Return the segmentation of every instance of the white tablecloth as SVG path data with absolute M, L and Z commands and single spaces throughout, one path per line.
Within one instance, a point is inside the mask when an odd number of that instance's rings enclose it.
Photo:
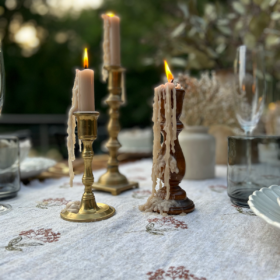
M 150 194 L 151 186 L 151 160 L 144 160 L 131 164 L 123 165 L 119 168 L 129 179 L 136 180 L 141 184 L 139 189 L 127 191 L 118 196 L 113 196 L 108 193 L 95 192 L 97 201 L 112 205 L 116 210 L 116 215 L 107 220 L 93 223 L 73 223 L 62 220 L 59 214 L 69 200 L 80 200 L 83 190 L 80 176 L 76 176 L 74 188 L 69 188 L 68 179 L 48 180 L 42 183 L 34 180 L 29 186 L 23 186 L 17 197 L 1 202 L 12 205 L 12 211 L 0 217 L 0 279 L 106 279 L 188 279 L 192 280 L 205 279 L 209 280 L 230 279 L 279 279 L 280 267 L 280 231 L 253 214 L 250 210 L 234 207 L 230 201 L 226 191 L 226 167 L 217 167 L 215 179 L 200 181 L 182 181 L 181 187 L 185 189 L 189 197 L 195 201 L 196 211 L 185 216 L 172 216 L 164 217 L 151 213 L 143 213 L 138 210 L 138 205 L 144 203 Z M 96 180 L 105 170 L 101 170 L 94 173 Z

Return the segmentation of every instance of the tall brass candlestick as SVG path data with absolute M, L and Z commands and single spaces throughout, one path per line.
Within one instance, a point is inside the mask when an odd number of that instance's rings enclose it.
M 92 145 L 93 141 L 97 138 L 97 121 L 99 113 L 95 111 L 89 112 L 75 112 L 74 115 L 76 116 L 78 123 L 78 135 L 79 139 L 83 142 L 83 150 L 82 155 L 84 162 L 84 172 L 83 176 L 82 181 L 85 186 L 84 194 L 83 194 L 80 206 L 78 213 L 73 213 L 69 211 L 62 211 L 60 215 L 62 219 L 69 221 L 78 222 L 92 222 L 101 220 L 106 219 L 114 215 L 116 209 L 106 204 L 100 203 L 96 203 L 95 197 L 92 191 L 92 186 L 94 179 L 92 172 L 92 161 L 94 153 L 93 154 Z
M 93 189 L 109 192 L 113 195 L 117 195 L 126 190 L 134 188 L 138 188 L 138 183 L 129 181 L 127 179 L 124 175 L 119 172 L 119 163 L 117 159 L 118 150 L 121 146 L 117 138 L 120 131 L 119 116 L 119 108 L 123 102 L 121 98 L 122 88 L 121 82 L 123 73 L 126 69 L 116 66 L 109 66 L 105 68 L 108 70 L 109 77 L 109 81 L 108 86 L 109 95 L 106 102 L 110 107 L 109 113 L 110 119 L 108 125 L 108 131 L 110 137 L 106 145 L 109 151 L 109 158 L 106 173 L 99 178 L 98 183 L 93 183 Z

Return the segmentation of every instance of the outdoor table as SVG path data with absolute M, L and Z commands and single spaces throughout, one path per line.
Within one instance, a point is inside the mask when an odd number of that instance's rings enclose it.
M 69 222 L 60 218 L 60 212 L 69 201 L 80 200 L 84 189 L 81 181 L 82 175 L 77 175 L 74 180 L 74 186 L 70 189 L 68 177 L 57 179 L 48 179 L 43 182 L 34 179 L 28 186 L 22 185 L 18 196 L 1 202 L 12 206 L 12 210 L 0 216 L 0 279 L 52 279 L 196 279 L 218 280 L 223 279 L 280 279 L 280 231 L 255 215 L 251 210 L 234 206 L 227 195 L 226 182 L 226 166 L 216 166 L 216 178 L 200 181 L 183 180 L 181 186 L 187 193 L 188 197 L 194 201 L 196 207 L 194 212 L 184 216 L 164 216 L 154 213 L 143 213 L 138 210 L 138 206 L 145 203 L 151 192 L 152 183 L 151 178 L 152 160 L 147 159 L 122 165 L 119 170 L 131 180 L 139 182 L 139 189 L 130 190 L 116 196 L 106 193 L 95 191 L 96 201 L 112 205 L 116 210 L 116 215 L 106 220 L 90 223 Z M 93 171 L 96 181 L 105 170 Z

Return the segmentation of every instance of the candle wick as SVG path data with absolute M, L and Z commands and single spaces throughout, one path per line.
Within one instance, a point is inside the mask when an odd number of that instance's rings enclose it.
M 171 79 L 171 83 L 174 83 L 174 79 Z

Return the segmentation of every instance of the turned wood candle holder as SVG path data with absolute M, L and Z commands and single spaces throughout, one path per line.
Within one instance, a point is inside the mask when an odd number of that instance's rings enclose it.
M 185 91 L 181 89 L 176 89 L 176 109 L 177 131 L 177 138 L 174 142 L 175 146 L 175 152 L 173 153 L 170 146 L 170 154 L 176 159 L 177 163 L 178 173 L 170 173 L 170 178 L 169 182 L 170 186 L 170 195 L 169 200 L 175 200 L 179 206 L 171 206 L 166 214 L 173 215 L 184 213 L 188 213 L 192 212 L 195 208 L 193 201 L 188 198 L 186 193 L 179 185 L 183 178 L 185 174 L 186 167 L 185 160 L 180 144 L 178 140 L 178 136 L 184 127 L 182 122 L 179 119 L 181 115 Z M 163 136 L 163 142 L 162 147 L 160 151 L 160 155 L 164 155 L 166 151 L 166 147 L 165 143 L 166 139 L 166 133 L 164 130 L 165 120 L 165 99 L 161 99 L 161 106 L 160 110 L 162 120 L 161 124 L 161 132 Z M 161 198 L 161 199 L 165 199 L 166 195 L 166 186 L 165 186 L 157 191 L 157 196 Z M 173 94 L 171 94 L 171 106 L 173 109 L 174 103 Z M 160 179 L 164 182 L 164 168 L 162 168 L 163 174 Z M 166 95 L 165 90 L 162 94 Z

